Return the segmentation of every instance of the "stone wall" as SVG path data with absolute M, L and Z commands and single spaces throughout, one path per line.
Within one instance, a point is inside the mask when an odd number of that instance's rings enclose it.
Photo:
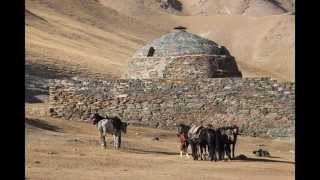
M 67 119 L 80 120 L 84 120 L 88 118 L 91 113 L 97 112 L 110 115 L 117 115 L 127 121 L 138 123 L 154 127 L 162 127 L 173 128 L 175 124 L 182 122 L 185 123 L 201 123 L 205 124 L 210 123 L 217 127 L 225 125 L 235 124 L 241 127 L 241 132 L 248 135 L 267 136 L 279 137 L 280 136 L 294 136 L 295 114 L 295 87 L 294 83 L 278 83 L 277 81 L 266 78 L 210 78 L 208 79 L 186 80 L 166 80 L 162 79 L 152 80 L 125 79 L 115 80 L 68 80 L 57 80 L 50 83 L 49 94 L 50 92 L 50 115 L 57 117 L 63 117 Z
M 189 79 L 227 77 L 242 77 L 241 73 L 238 69 L 237 65 L 233 57 L 228 55 L 188 55 L 184 56 L 158 57 L 136 57 L 131 60 L 128 67 L 127 77 L 131 79 L 156 79 L 160 78 L 171 79 Z

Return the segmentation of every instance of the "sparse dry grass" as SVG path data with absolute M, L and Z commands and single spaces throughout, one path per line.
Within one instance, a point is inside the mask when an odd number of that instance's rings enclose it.
M 191 16 L 178 16 L 143 8 L 140 4 L 136 4 L 132 1 L 103 1 L 102 5 L 94 1 L 82 0 L 59 0 L 55 1 L 45 0 L 27 0 L 26 5 L 26 63 L 41 65 L 45 67 L 57 68 L 61 74 L 69 72 L 92 74 L 112 75 L 118 77 L 126 71 L 128 61 L 135 51 L 149 41 L 172 30 L 173 26 L 180 25 L 188 27 L 189 31 L 211 39 L 227 47 L 235 58 L 244 76 L 269 76 L 282 80 L 294 80 L 294 16 L 288 15 L 276 15 L 254 18 L 249 16 L 229 15 Z M 81 122 L 74 122 L 48 117 L 48 105 L 41 103 L 36 104 L 26 104 L 26 170 L 28 179 L 76 179 L 80 180 L 101 179 L 155 179 L 195 179 L 260 180 L 294 179 L 294 155 L 288 151 L 294 150 L 294 144 L 288 139 L 275 140 L 240 136 L 237 153 L 253 158 L 253 161 L 212 162 L 204 161 L 196 161 L 178 157 L 178 142 L 174 131 L 129 126 L 128 132 L 123 138 L 123 147 L 119 152 L 108 148 L 106 151 L 100 148 L 98 134 L 95 126 Z M 260 144 L 264 144 L 274 158 L 269 158 L 265 160 L 253 157 L 252 152 Z M 197 9 L 188 8 L 187 13 L 195 13 Z M 152 141 L 153 136 L 159 136 L 161 141 Z M 215 13 L 217 7 L 213 6 L 207 9 L 213 8 Z M 264 12 L 273 11 L 267 8 Z M 46 72 L 46 68 L 41 71 Z
M 178 152 L 178 140 L 175 135 L 175 131 L 129 126 L 127 134 L 123 136 L 123 146 L 121 150 L 117 151 L 110 148 L 111 144 L 109 145 L 107 150 L 102 149 L 99 144 L 98 133 L 95 126 L 91 124 L 74 121 L 69 121 L 48 117 L 44 111 L 47 104 L 26 104 L 26 128 L 27 135 L 26 170 L 28 179 L 81 179 L 86 180 L 95 179 L 129 179 L 131 180 L 140 179 L 231 179 L 261 180 L 294 179 L 294 155 L 289 152 L 295 146 L 287 139 L 276 140 L 258 138 L 244 137 L 240 137 L 237 149 L 237 154 L 244 154 L 249 157 L 254 158 L 253 161 L 242 161 L 238 160 L 227 162 L 194 161 L 185 157 L 180 158 Z M 257 158 L 253 156 L 252 151 L 257 148 L 259 144 L 264 144 L 274 158 Z M 160 141 L 153 141 L 152 138 L 156 136 L 160 137 Z M 48 130 L 48 126 L 54 129 Z

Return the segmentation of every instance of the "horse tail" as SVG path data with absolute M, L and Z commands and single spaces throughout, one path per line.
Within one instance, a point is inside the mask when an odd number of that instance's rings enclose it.
M 122 128 L 120 128 L 120 131 L 123 133 L 125 133 L 125 130 Z

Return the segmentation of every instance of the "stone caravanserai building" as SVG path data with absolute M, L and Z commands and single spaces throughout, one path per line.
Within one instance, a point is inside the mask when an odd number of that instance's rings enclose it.
M 165 35 L 155 40 L 138 50 L 133 57 L 129 64 L 127 76 L 132 79 L 155 79 L 159 78 L 170 79 L 186 79 L 209 78 L 238 77 L 242 76 L 236 64 L 234 57 L 233 58 L 225 47 L 219 47 L 219 45 L 212 41 L 188 32 L 182 27 L 177 27 L 174 32 Z
M 129 63 L 126 79 L 110 79 L 98 80 L 74 78 L 70 80 L 53 80 L 50 84 L 49 90 L 50 98 L 50 115 L 56 117 L 75 120 L 86 120 L 93 113 L 97 112 L 103 115 L 115 115 L 125 120 L 133 123 L 155 127 L 173 128 L 176 124 L 181 123 L 211 124 L 216 127 L 228 125 L 238 125 L 243 134 L 251 135 L 276 137 L 283 136 L 294 136 L 295 114 L 295 84 L 291 82 L 278 82 L 269 78 L 243 78 L 234 58 L 226 48 L 212 41 L 188 32 L 182 27 L 176 27 L 174 31 L 154 40 L 137 51 Z

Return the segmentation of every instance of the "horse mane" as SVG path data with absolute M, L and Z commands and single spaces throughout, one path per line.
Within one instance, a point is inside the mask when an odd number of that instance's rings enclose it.
M 190 128 L 191 127 L 182 123 L 181 122 L 178 126 L 177 124 L 178 132 L 179 133 L 188 133 L 188 132 Z
M 190 129 L 190 126 L 189 125 L 181 124 L 181 127 L 188 129 Z
M 103 119 L 106 119 L 97 113 L 94 114 L 93 114 L 92 118 L 94 118 L 94 123 L 97 123 Z
M 105 118 L 98 114 L 95 115 L 101 120 L 102 119 L 103 119 Z

